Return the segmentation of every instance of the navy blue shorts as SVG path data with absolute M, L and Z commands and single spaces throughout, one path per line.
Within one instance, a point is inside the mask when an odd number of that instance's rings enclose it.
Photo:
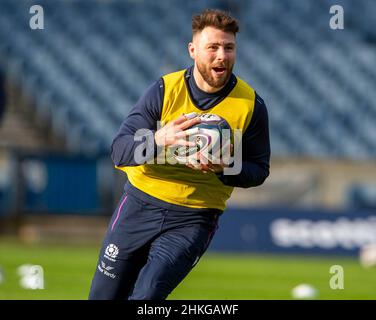
M 221 211 L 214 209 L 208 209 L 203 211 L 178 210 L 166 209 L 146 202 L 129 193 L 124 193 L 111 219 L 100 253 L 89 295 L 89 299 L 119 299 L 142 300 L 157 300 L 166 299 L 171 292 L 184 278 L 197 263 L 208 247 L 218 227 L 218 219 Z

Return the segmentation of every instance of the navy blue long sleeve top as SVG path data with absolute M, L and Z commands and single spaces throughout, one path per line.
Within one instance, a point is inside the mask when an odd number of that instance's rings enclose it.
M 256 98 L 253 115 L 250 123 L 243 134 L 242 143 L 242 168 L 240 173 L 236 175 L 227 175 L 219 174 L 218 177 L 225 185 L 246 188 L 257 186 L 262 184 L 269 175 L 270 152 L 270 147 L 267 108 L 262 98 L 256 92 Z M 131 166 L 140 165 L 134 161 L 134 154 L 136 147 L 145 141 L 135 141 L 134 136 L 136 131 L 141 128 L 149 129 L 153 135 L 157 129 L 157 122 L 161 120 L 161 116 L 163 103 L 164 89 L 163 79 L 161 78 L 149 87 L 144 94 L 135 105 L 122 124 L 111 146 L 111 158 L 116 166 Z M 193 76 L 193 66 L 188 68 L 185 74 L 185 80 L 191 99 L 198 108 L 202 110 L 208 110 L 217 104 L 225 98 L 235 86 L 237 81 L 236 77 L 233 73 L 230 79 L 226 86 L 217 92 L 213 93 L 208 93 L 201 90 L 197 85 Z M 157 150 L 155 147 L 155 154 Z

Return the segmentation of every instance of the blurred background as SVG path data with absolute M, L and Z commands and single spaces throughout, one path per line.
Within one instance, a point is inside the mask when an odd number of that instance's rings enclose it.
M 235 74 L 247 81 L 265 100 L 269 114 L 272 154 L 270 176 L 262 187 L 235 190 L 220 224 L 220 228 L 207 253 L 194 270 L 172 294 L 170 299 L 281 299 L 300 298 L 290 291 L 299 284 L 306 283 L 312 291 L 308 298 L 331 299 L 376 299 L 376 47 L 376 2 L 371 0 L 199 0 L 39 0 L 0 0 L 0 299 L 86 299 L 102 239 L 111 215 L 121 195 L 126 176 L 114 169 L 109 153 L 112 140 L 125 117 L 148 86 L 162 75 L 193 65 L 186 48 L 191 36 L 191 15 L 209 7 L 230 11 L 240 22 Z M 329 12 L 333 4 L 343 7 L 344 29 L 331 29 L 330 19 L 339 11 Z M 332 265 L 343 267 L 344 286 L 335 288 L 331 284 L 332 277 L 342 275 L 329 272 Z M 24 280 L 28 273 L 41 275 L 43 281 Z M 43 267 L 29 270 L 32 265 Z

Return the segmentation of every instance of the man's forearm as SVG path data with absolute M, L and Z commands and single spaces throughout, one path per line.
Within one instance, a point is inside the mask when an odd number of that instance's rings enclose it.
M 147 161 L 157 156 L 158 149 L 154 141 L 154 137 L 155 131 L 150 130 L 147 134 L 141 137 L 137 138 L 133 135 L 125 135 L 117 136 L 114 140 L 111 147 L 111 156 L 112 160 L 115 165 L 120 167 L 125 166 L 135 166 L 143 164 Z
M 269 166 L 266 162 L 265 164 L 259 163 L 255 163 L 247 161 L 243 161 L 242 166 L 241 172 L 237 175 L 229 175 L 219 174 L 218 177 L 224 184 L 229 186 L 245 188 L 254 187 L 261 185 L 269 175 Z

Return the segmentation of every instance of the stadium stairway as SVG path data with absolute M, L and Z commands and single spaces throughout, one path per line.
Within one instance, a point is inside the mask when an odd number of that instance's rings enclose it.
M 5 148 L 17 148 L 38 150 L 49 149 L 53 150 L 60 149 L 61 151 L 63 144 L 61 139 L 51 133 L 47 126 L 46 127 L 31 120 L 35 118 L 35 108 L 26 108 L 20 96 L 16 97 L 20 93 L 15 90 L 11 90 L 8 88 L 7 92 L 8 98 L 8 102 L 5 109 L 6 111 L 0 125 L 0 147 Z

